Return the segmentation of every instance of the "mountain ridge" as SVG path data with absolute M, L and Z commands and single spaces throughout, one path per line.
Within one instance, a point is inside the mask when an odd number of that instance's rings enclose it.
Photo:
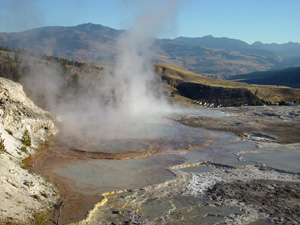
M 234 39 L 226 37 L 215 37 L 211 35 L 200 37 L 178 37 L 172 40 L 179 41 L 188 44 L 212 48 L 218 48 L 243 52 L 249 52 L 261 54 L 269 54 L 271 53 L 276 54 L 282 57 L 300 57 L 300 43 L 294 42 L 290 42 L 281 44 L 275 43 L 268 44 L 268 43 L 265 44 L 259 41 L 254 42 L 253 44 L 249 44 L 245 42 L 238 39 Z
M 209 43 L 201 45 L 197 44 L 184 43 L 182 39 L 191 40 L 181 36 L 181 41 L 177 39 L 155 39 L 154 43 L 159 49 L 153 63 L 162 63 L 180 66 L 206 76 L 220 78 L 227 78 L 234 75 L 266 70 L 283 68 L 289 66 L 296 66 L 300 65 L 300 61 L 297 54 L 290 57 L 282 56 L 271 46 L 268 47 L 264 46 L 259 49 L 239 40 L 227 38 L 215 38 L 212 36 L 206 36 L 203 38 L 198 38 L 197 41 L 205 39 Z M 57 26 L 53 26 L 43 27 L 17 33 L 0 33 L 0 46 L 14 48 L 23 48 L 49 55 L 79 61 L 91 61 L 107 63 L 114 62 L 117 50 L 117 42 L 119 35 L 125 30 L 118 30 L 98 24 L 87 23 L 81 25 L 65 27 Z

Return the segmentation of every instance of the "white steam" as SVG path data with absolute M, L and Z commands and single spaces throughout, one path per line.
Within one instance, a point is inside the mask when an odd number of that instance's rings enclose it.
M 156 36 L 167 30 L 173 29 L 178 1 L 170 0 L 134 1 L 130 0 L 125 3 L 131 5 L 135 3 L 135 20 L 131 29 L 121 34 L 117 43 L 116 63 L 110 68 L 106 70 L 105 74 L 100 83 L 96 88 L 90 88 L 91 82 L 80 81 L 80 85 L 86 90 L 86 93 L 69 93 L 66 89 L 64 96 L 58 102 L 55 93 L 59 93 L 64 86 L 60 78 L 55 78 L 55 74 L 48 75 L 47 82 L 50 88 L 45 88 L 43 95 L 55 97 L 52 100 L 48 99 L 46 104 L 53 110 L 62 115 L 64 123 L 62 130 L 64 134 L 74 137 L 89 139 L 112 139 L 149 137 L 149 130 L 145 126 L 160 122 L 163 115 L 170 113 L 172 109 L 165 99 L 162 88 L 162 83 L 155 76 L 152 64 L 155 54 L 153 43 L 155 39 L 150 36 Z M 34 77 L 36 82 L 44 82 L 42 78 Z

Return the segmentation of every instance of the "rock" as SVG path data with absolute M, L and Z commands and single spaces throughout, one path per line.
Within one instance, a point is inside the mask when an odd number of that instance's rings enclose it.
M 0 104 L 0 117 L 1 115 L 0 123 L 8 130 L 17 138 L 21 139 L 23 134 L 26 129 L 28 130 L 33 141 L 31 145 L 35 148 L 39 147 L 40 142 L 44 142 L 46 136 L 55 135 L 57 132 L 54 122 L 59 118 L 51 113 L 45 111 L 38 107 L 28 98 L 26 96 L 21 85 L 12 81 L 0 77 L 0 97 L 2 104 Z
M 16 172 L 17 171 L 13 169 L 9 169 L 9 171 L 10 173 L 15 174 Z
M 22 183 L 25 185 L 29 187 L 33 187 L 34 185 L 35 184 L 31 181 L 28 181 L 26 180 Z
M 27 170 L 22 168 L 22 160 L 30 153 L 34 153 L 37 149 L 48 137 L 57 133 L 55 125 L 55 121 L 58 117 L 37 107 L 25 94 L 21 85 L 12 81 L 0 77 L 0 130 L 1 136 L 4 140 L 4 144 L 7 151 L 0 153 L 0 193 L 4 193 L 0 195 L 1 208 L 0 211 L 0 224 L 33 224 L 34 215 L 41 210 L 45 210 L 56 202 L 59 197 L 55 188 L 50 182 L 46 182 L 43 178 L 35 174 L 30 174 Z M 31 147 L 27 147 L 27 154 L 19 150 L 22 146 L 21 139 L 26 128 L 28 130 L 31 138 Z M 49 198 L 42 198 L 43 195 Z

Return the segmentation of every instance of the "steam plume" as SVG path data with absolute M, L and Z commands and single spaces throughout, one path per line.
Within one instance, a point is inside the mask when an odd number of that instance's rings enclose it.
M 143 127 L 150 123 L 158 123 L 158 115 L 169 113 L 172 109 L 164 97 L 160 86 L 155 78 L 152 63 L 155 56 L 153 43 L 155 39 L 150 36 L 161 35 L 163 31 L 173 29 L 175 26 L 174 22 L 177 8 L 179 1 L 162 0 L 142 1 L 136 1 L 128 0 L 124 3 L 133 8 L 134 19 L 132 28 L 121 34 L 117 43 L 117 51 L 116 62 L 114 66 L 106 71 L 102 86 L 97 91 L 93 98 L 88 101 L 80 101 L 82 106 L 87 109 L 83 115 L 76 113 L 74 118 L 72 113 L 65 118 L 71 119 L 68 127 L 74 128 L 74 121 L 83 121 L 84 133 L 90 137 L 94 135 L 104 138 L 135 138 L 148 136 L 148 134 Z M 83 124 L 78 124 L 81 129 Z M 88 118 L 86 120 L 81 118 Z
M 68 94 L 65 92 L 63 99 L 58 103 L 56 95 L 54 100 L 49 100 L 55 91 L 53 88 L 61 89 L 64 85 L 61 84 L 61 79 L 55 79 L 55 73 L 51 74 L 52 79 L 46 79 L 51 88 L 48 92 L 44 89 L 44 94 L 48 96 L 46 99 L 51 105 L 52 109 L 62 115 L 64 123 L 63 132 L 66 134 L 77 135 L 83 138 L 111 139 L 122 138 L 133 138 L 146 137 L 148 134 L 147 130 L 143 129 L 147 124 L 151 124 L 159 122 L 163 114 L 169 113 L 172 109 L 164 97 L 162 88 L 155 77 L 152 64 L 155 54 L 153 43 L 155 39 L 150 36 L 156 36 L 163 33 L 164 31 L 173 29 L 176 25 L 174 24 L 176 12 L 179 1 L 169 0 L 136 1 L 128 0 L 124 3 L 134 7 L 134 19 L 132 28 L 121 34 L 117 44 L 116 64 L 107 70 L 98 88 L 76 95 L 76 93 Z M 81 85 L 84 90 L 89 90 L 90 82 L 81 81 Z M 56 85 L 56 81 L 60 81 L 60 85 Z M 40 80 L 36 76 L 35 81 Z
M 155 55 L 153 43 L 155 39 L 150 36 L 155 36 L 174 26 L 176 11 L 176 6 L 178 6 L 178 1 L 162 0 L 143 1 L 131 0 L 126 0 L 124 3 L 134 8 L 135 20 L 132 27 L 129 32 L 124 32 L 120 37 L 117 45 L 118 53 L 116 59 L 116 64 L 112 72 L 114 76 L 113 80 L 108 80 L 108 86 L 115 87 L 116 82 L 120 84 L 115 91 L 116 97 L 120 102 L 120 107 L 126 107 L 131 110 L 129 112 L 132 114 L 143 114 L 151 112 L 160 111 L 162 112 L 168 109 L 167 105 L 163 98 L 157 98 L 162 96 L 161 90 L 154 86 L 155 80 L 152 62 Z M 111 76 L 106 76 L 106 78 L 111 78 Z

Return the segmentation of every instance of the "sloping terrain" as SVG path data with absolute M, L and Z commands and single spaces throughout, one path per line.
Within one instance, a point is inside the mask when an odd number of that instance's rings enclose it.
M 81 94 L 86 93 L 100 83 L 99 80 L 103 74 L 106 64 L 94 63 L 83 63 L 76 61 L 71 61 L 66 59 L 35 54 L 27 51 L 13 50 L 8 51 L 0 51 L 0 76 L 17 82 L 22 84 L 27 95 L 40 107 L 45 107 L 49 110 L 54 110 L 54 108 L 59 102 L 66 101 L 67 96 L 77 96 Z
M 45 27 L 18 33 L 7 34 L 2 32 L 0 35 L 0 46 L 8 46 L 12 48 L 23 48 L 35 51 L 36 52 L 59 57 L 67 58 L 71 60 L 86 61 L 91 61 L 112 62 L 115 52 L 115 43 L 118 36 L 122 31 L 117 30 L 99 25 L 89 24 L 85 24 L 74 27 Z
M 197 73 L 200 73 L 206 76 L 221 78 L 227 78 L 232 75 L 248 73 L 258 71 L 262 71 L 289 66 L 299 65 L 298 55 L 283 59 L 281 55 L 273 52 L 272 49 L 267 49 L 259 48 L 238 40 L 230 39 L 220 39 L 207 37 L 197 39 L 195 44 L 190 38 L 187 42 L 186 39 L 180 38 L 174 40 L 166 39 L 155 39 L 155 48 L 157 51 L 157 55 L 153 62 L 180 66 Z M 72 27 L 45 27 L 18 33 L 0 33 L 0 46 L 14 48 L 24 48 L 36 52 L 77 61 L 114 62 L 114 58 L 116 53 L 116 42 L 119 36 L 123 31 L 114 29 L 100 25 L 90 24 L 84 24 Z M 198 43 L 199 39 L 207 41 Z
M 48 210 L 55 203 L 58 198 L 57 190 L 51 182 L 44 180 L 41 176 L 34 174 L 30 174 L 23 164 L 22 160 L 35 153 L 38 147 L 40 147 L 48 137 L 56 134 L 57 130 L 54 124 L 56 116 L 37 107 L 31 100 L 26 97 L 21 85 L 10 80 L 6 79 L 0 77 L 0 141 L 4 139 L 0 153 L 0 203 L 0 224 L 34 224 L 38 221 L 39 213 L 44 210 Z M 22 137 L 26 129 L 28 131 L 30 143 L 25 145 Z
M 230 77 L 230 79 L 228 80 L 243 82 L 251 84 L 255 84 L 276 85 L 282 85 L 294 88 L 300 88 L 300 67 L 293 67 L 295 68 L 291 68 L 285 69 L 272 71 L 256 72 L 251 73 L 247 74 L 243 74 Z
M 188 45 L 180 42 L 169 40 L 156 41 L 161 50 L 161 54 L 156 62 L 161 63 L 179 66 L 197 73 L 203 74 L 205 76 L 217 78 L 226 78 L 232 75 L 238 74 L 242 71 L 256 71 L 267 70 L 273 67 L 282 60 L 273 54 L 267 55 L 268 56 L 249 53 L 243 53 L 231 50 L 207 48 L 205 47 Z
M 47 108 L 51 110 L 51 102 L 64 101 L 69 94 L 74 96 L 86 93 L 93 88 L 101 88 L 101 80 L 104 74 L 105 68 L 108 64 L 85 63 L 52 57 L 32 55 L 27 52 L 23 52 L 16 53 L 14 52 L 0 51 L 0 76 L 19 82 L 24 85 L 24 89 L 33 101 L 41 107 L 47 102 Z M 155 71 L 161 78 L 165 82 L 169 83 L 169 88 L 168 92 L 170 96 L 182 96 L 194 100 L 201 100 L 212 103 L 216 103 L 228 105 L 250 104 L 252 100 L 259 99 L 274 102 L 278 102 L 282 100 L 294 102 L 300 100 L 300 89 L 296 89 L 280 86 L 253 85 L 239 82 L 209 78 L 184 69 L 179 67 L 163 64 L 155 64 Z M 54 93 L 50 86 L 47 83 L 57 83 Z M 48 75 L 41 80 L 39 78 L 41 73 Z M 47 98 L 50 94 L 52 97 L 50 104 Z M 31 89 L 33 84 L 35 88 L 35 93 Z M 42 82 L 46 84 L 42 85 L 34 82 Z
M 209 36 L 191 38 L 189 37 L 178 37 L 173 40 L 184 43 L 189 45 L 200 46 L 210 48 L 223 49 L 236 51 L 241 52 L 249 53 L 253 53 L 265 55 L 273 55 L 275 54 L 271 51 L 265 50 L 261 50 L 250 45 L 243 41 L 224 37 L 222 38 L 213 37 L 212 35 L 207 35 Z
M 278 102 L 282 100 L 291 101 L 296 101 L 300 99 L 300 89 L 295 89 L 287 87 L 281 86 L 253 85 L 239 82 L 235 82 L 205 77 L 186 70 L 185 69 L 173 66 L 160 64 L 156 64 L 155 70 L 173 89 L 174 93 L 187 97 L 194 100 L 205 101 L 212 103 L 220 103 L 229 105 L 250 104 L 253 99 L 262 99 L 273 102 Z
M 299 59 L 300 57 L 300 43 L 288 42 L 290 43 L 280 44 L 273 43 L 271 44 L 264 44 L 260 42 L 256 42 L 251 45 L 252 46 L 256 48 L 274 52 L 274 53 L 279 55 L 283 58 L 292 58 L 294 57 Z
M 300 43 L 295 43 L 291 42 L 283 44 L 278 44 L 274 43 L 270 44 L 264 44 L 258 41 L 252 44 L 251 45 L 245 42 L 240 40 L 223 37 L 222 38 L 214 37 L 211 35 L 207 35 L 209 36 L 191 38 L 187 37 L 179 37 L 172 40 L 181 42 L 190 45 L 212 48 L 231 50 L 245 53 L 249 53 L 263 55 L 267 56 L 268 55 L 276 55 L 284 59 L 298 58 L 299 62 L 300 52 Z

